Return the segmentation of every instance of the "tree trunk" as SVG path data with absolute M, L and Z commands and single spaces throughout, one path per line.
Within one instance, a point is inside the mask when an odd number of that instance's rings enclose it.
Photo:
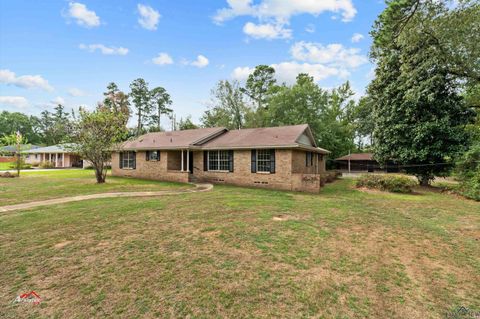
M 141 130 L 141 119 L 142 115 L 140 110 L 139 108 L 138 115 L 137 130 L 137 137 L 140 136 Z
M 431 180 L 430 176 L 427 176 L 423 175 L 418 177 L 420 185 L 423 186 L 429 186 L 430 184 L 430 180 Z
M 98 184 L 105 183 L 105 176 L 102 171 L 102 169 L 96 168 L 95 167 L 95 171 L 96 179 Z
M 158 130 L 160 133 L 161 129 L 161 110 L 159 107 L 158 114 Z
M 19 152 L 21 151 L 17 150 L 17 155 L 16 153 L 17 160 L 16 164 L 17 168 L 17 177 L 20 177 L 21 163 L 22 165 L 21 160 L 21 156 Z

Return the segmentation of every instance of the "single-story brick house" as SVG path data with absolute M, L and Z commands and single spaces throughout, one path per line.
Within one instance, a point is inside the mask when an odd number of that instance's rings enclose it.
M 318 192 L 320 188 L 320 177 L 325 171 L 325 157 L 329 152 L 317 146 L 309 125 L 303 125 L 235 130 L 223 128 L 205 128 L 180 131 L 149 133 L 127 142 L 112 154 L 112 175 L 169 181 L 186 182 L 203 182 L 222 183 L 243 186 L 254 186 L 285 190 Z
M 25 162 L 29 164 L 39 164 L 43 162 L 50 162 L 57 168 L 82 167 L 83 163 L 81 158 L 71 150 L 71 145 L 67 144 L 59 144 L 45 147 L 41 147 L 24 151 L 23 152 L 25 155 Z

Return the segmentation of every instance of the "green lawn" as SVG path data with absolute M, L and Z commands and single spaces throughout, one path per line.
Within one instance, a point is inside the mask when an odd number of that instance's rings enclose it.
M 12 169 L 10 167 L 10 165 L 14 164 L 11 162 L 0 162 L 0 171 L 4 170 L 8 170 Z
M 222 186 L 216 186 L 213 191 L 157 198 L 128 198 L 85 201 L 0 215 L 0 318 L 7 318 L 200 318 L 279 317 L 314 318 L 445 318 L 445 312 L 464 306 L 480 312 L 480 203 L 440 193 L 421 191 L 414 195 L 404 195 L 357 191 L 350 180 L 341 180 L 329 185 L 316 195 Z M 44 299 L 40 305 L 11 304 L 18 294 L 35 290 Z M 68 182 L 68 177 L 52 175 L 37 176 L 40 185 L 53 179 Z M 128 184 L 138 186 L 137 182 L 110 179 L 111 183 Z M 31 181 L 26 179 L 10 185 L 14 190 Z M 0 194 L 11 202 L 18 192 L 8 190 L 9 195 Z
M 45 199 L 70 196 L 107 192 L 126 191 L 151 191 L 158 190 L 187 188 L 192 186 L 178 183 L 160 182 L 135 179 L 120 178 L 108 176 L 106 184 L 96 184 L 93 170 L 84 170 L 78 169 L 76 170 L 28 171 L 21 171 L 21 178 L 0 178 L 0 206 Z

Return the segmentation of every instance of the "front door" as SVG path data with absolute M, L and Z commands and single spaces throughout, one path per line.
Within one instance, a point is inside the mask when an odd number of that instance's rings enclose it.
M 188 169 L 190 173 L 193 173 L 193 153 L 191 150 L 189 153 L 189 165 Z

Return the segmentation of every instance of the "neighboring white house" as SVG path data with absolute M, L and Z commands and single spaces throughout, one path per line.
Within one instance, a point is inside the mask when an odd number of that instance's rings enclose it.
M 25 155 L 25 162 L 29 164 L 38 164 L 46 162 L 51 162 L 54 166 L 58 168 L 71 167 L 83 167 L 83 162 L 79 155 L 75 154 L 71 149 L 72 144 L 60 144 L 56 145 L 27 150 L 23 152 Z

